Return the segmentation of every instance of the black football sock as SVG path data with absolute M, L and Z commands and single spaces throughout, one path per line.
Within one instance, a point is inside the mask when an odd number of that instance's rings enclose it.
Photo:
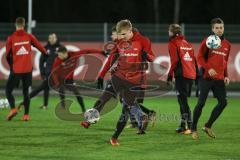
M 129 113 L 127 109 L 128 108 L 123 108 L 121 115 L 117 123 L 116 129 L 113 135 L 112 134 L 112 138 L 113 138 L 117 139 L 126 125 L 127 122 L 129 117 L 129 115 L 128 117 Z

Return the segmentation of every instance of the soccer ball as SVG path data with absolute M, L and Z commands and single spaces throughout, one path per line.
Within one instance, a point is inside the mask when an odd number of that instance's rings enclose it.
M 93 108 L 89 109 L 84 113 L 85 122 L 86 121 L 92 124 L 97 123 L 95 122 L 99 121 L 100 117 L 100 115 L 98 111 L 99 110 L 97 110 Z
M 221 39 L 216 35 L 211 35 L 207 38 L 206 42 L 206 46 L 210 49 L 217 49 L 221 47 Z
M 0 109 L 8 108 L 9 106 L 8 100 L 6 99 L 0 99 Z

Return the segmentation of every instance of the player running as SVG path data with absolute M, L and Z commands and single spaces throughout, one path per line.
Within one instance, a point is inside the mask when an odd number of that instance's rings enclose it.
M 193 116 L 192 133 L 192 138 L 197 139 L 199 138 L 197 130 L 197 124 L 199 119 L 201 115 L 202 109 L 204 106 L 210 90 L 212 90 L 214 95 L 217 99 L 218 103 L 213 110 L 210 117 L 207 122 L 202 129 L 209 137 L 214 138 L 216 137 L 214 133 L 211 128 L 213 124 L 223 111 L 227 104 L 226 93 L 225 85 L 228 85 L 230 81 L 228 77 L 227 67 L 228 59 L 230 52 L 231 45 L 230 45 L 229 41 L 224 38 L 224 23 L 222 19 L 218 18 L 215 18 L 211 20 L 212 33 L 220 37 L 221 41 L 221 47 L 217 49 L 211 49 L 207 48 L 206 43 L 206 37 L 202 42 L 200 46 L 197 58 L 199 65 L 203 68 L 204 72 L 203 74 L 203 78 L 200 83 L 200 93 L 197 104 L 194 110 Z
M 23 117 L 24 122 L 29 120 L 29 108 L 30 104 L 29 91 L 29 87 L 31 86 L 32 82 L 32 72 L 33 68 L 32 59 L 32 51 L 31 46 L 33 46 L 40 50 L 42 53 L 47 54 L 45 49 L 35 37 L 31 34 L 29 34 L 24 31 L 25 23 L 25 19 L 22 17 L 18 17 L 16 20 L 15 27 L 16 25 L 16 30 L 12 35 L 8 37 L 6 47 L 6 53 L 7 61 L 10 67 L 10 73 L 6 86 L 6 96 L 10 105 L 11 109 L 10 113 L 8 115 L 6 119 L 10 121 L 13 117 L 17 115 L 17 110 L 15 106 L 15 101 L 14 97 L 12 93 L 14 89 L 21 79 L 22 83 L 22 88 L 24 100 L 23 104 L 25 109 Z
M 168 75 L 168 80 L 167 78 L 168 83 L 173 81 L 172 80 L 174 75 L 175 81 L 175 86 L 177 93 L 177 97 L 179 105 L 180 105 L 181 121 L 179 128 L 176 129 L 176 132 L 179 133 L 190 134 L 191 132 L 191 126 L 192 122 L 191 117 L 191 111 L 189 107 L 187 97 L 191 96 L 191 90 L 193 82 L 196 78 L 198 71 L 198 69 L 195 56 L 194 55 L 194 51 L 191 44 L 187 41 L 181 33 L 181 29 L 180 25 L 176 24 L 171 24 L 169 27 L 169 36 L 170 38 L 168 46 L 169 53 L 171 62 L 171 66 Z

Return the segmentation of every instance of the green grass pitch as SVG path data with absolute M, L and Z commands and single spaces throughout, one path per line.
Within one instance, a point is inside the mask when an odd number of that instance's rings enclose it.
M 89 129 L 85 129 L 80 126 L 78 121 L 63 121 L 57 118 L 54 111 L 54 106 L 58 103 L 59 98 L 54 96 L 50 98 L 50 104 L 48 110 L 42 110 L 38 108 L 42 103 L 42 99 L 40 95 L 39 97 L 31 100 L 30 121 L 26 122 L 21 121 L 23 112 L 21 111 L 13 120 L 9 122 L 5 120 L 7 114 L 9 110 L 0 110 L 0 160 L 10 159 L 11 160 L 105 160 L 125 160 L 129 159 L 144 160 L 158 160 L 162 159 L 167 160 L 185 159 L 198 160 L 214 159 L 215 160 L 235 160 L 240 159 L 240 117 L 239 98 L 228 98 L 228 105 L 221 116 L 217 121 L 213 127 L 217 137 L 216 139 L 210 139 L 200 130 L 204 123 L 208 118 L 212 109 L 216 103 L 216 99 L 209 98 L 204 109 L 198 126 L 200 139 L 198 140 L 192 140 L 190 135 L 179 135 L 174 132 L 176 127 L 178 126 L 179 108 L 176 97 L 162 97 L 146 100 L 144 104 L 157 111 L 157 124 L 153 127 L 149 126 L 146 135 L 136 135 L 136 129 L 131 129 L 125 128 L 122 134 L 119 138 L 120 147 L 112 147 L 108 142 L 113 132 L 121 110 L 120 105 L 113 111 L 101 117 L 100 121 L 96 125 L 92 125 Z M 95 101 L 86 97 L 85 104 L 90 107 Z M 189 101 L 192 111 L 196 102 L 196 98 L 191 98 Z M 80 112 L 80 108 L 75 102 L 72 111 L 75 112 Z M 18 100 L 22 97 L 17 97 Z

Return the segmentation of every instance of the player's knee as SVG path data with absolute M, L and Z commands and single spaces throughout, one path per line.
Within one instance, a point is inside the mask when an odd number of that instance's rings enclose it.
M 178 95 L 178 99 L 183 103 L 187 103 L 187 95 L 183 94 L 179 94 L 181 95 Z
M 29 98 L 29 93 L 26 91 L 24 91 L 23 94 L 24 98 Z
M 24 95 L 24 101 L 30 101 L 30 99 L 29 95 Z

